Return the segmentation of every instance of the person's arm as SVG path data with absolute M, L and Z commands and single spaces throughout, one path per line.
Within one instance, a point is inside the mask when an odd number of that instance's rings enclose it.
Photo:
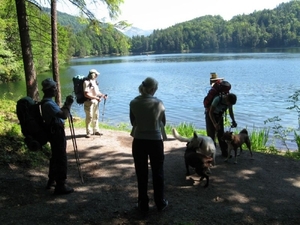
M 218 129 L 219 126 L 218 121 L 215 120 L 214 111 L 215 111 L 215 107 L 214 106 L 210 106 L 209 110 L 208 114 L 209 113 L 210 120 L 212 121 L 213 125 L 215 128 L 216 129 Z
M 166 123 L 166 119 L 165 112 L 163 112 L 162 117 L 162 119 L 161 120 L 165 127 Z
M 67 96 L 64 104 L 60 111 L 59 110 L 57 114 L 56 114 L 59 118 L 63 119 L 67 119 L 70 115 L 70 111 L 72 104 L 74 101 L 74 100 L 73 96 L 69 95 L 70 96 Z
M 85 97 L 92 100 L 93 99 L 97 99 L 95 100 L 100 101 L 101 99 L 102 94 L 100 95 L 94 96 L 90 93 L 92 92 L 84 91 L 84 93 Z
M 84 96 L 89 99 L 93 100 L 94 99 L 98 101 L 102 100 L 101 99 L 101 95 L 103 94 L 99 91 L 99 95 L 98 93 L 95 97 L 90 90 L 91 81 L 84 81 L 83 86 L 84 92 Z
M 131 110 L 130 111 L 130 121 L 132 126 L 134 126 L 135 122 L 135 117 Z
M 235 120 L 232 106 L 230 106 L 229 109 L 229 114 L 232 121 L 232 127 L 236 127 L 237 125 L 236 121 Z

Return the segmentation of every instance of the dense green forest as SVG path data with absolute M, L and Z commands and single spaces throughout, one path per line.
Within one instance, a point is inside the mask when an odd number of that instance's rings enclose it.
M 69 51 L 72 57 L 98 56 L 102 55 L 113 54 L 128 54 L 130 47 L 130 39 L 121 32 L 113 27 L 111 24 L 102 24 L 99 30 L 94 28 L 93 24 L 89 24 L 87 20 L 64 13 L 58 12 L 58 23 L 72 31 L 72 35 L 70 37 L 70 42 Z M 50 13 L 50 9 L 44 9 L 43 11 Z
M 131 52 L 172 52 L 193 51 L 214 50 L 244 48 L 257 48 L 292 47 L 300 47 L 300 0 L 295 0 L 287 3 L 283 3 L 272 10 L 268 10 L 256 11 L 248 15 L 238 15 L 226 22 L 221 16 L 204 16 L 185 22 L 178 24 L 163 30 L 156 30 L 149 36 L 136 36 L 132 37 Z
M 72 57 L 97 56 L 105 54 L 127 54 L 130 48 L 130 43 L 129 38 L 109 24 L 102 24 L 100 28 L 92 24 L 86 19 L 72 16 L 68 14 L 57 12 L 58 22 L 58 39 L 59 63 L 61 67 L 68 62 Z M 11 82 L 24 79 L 24 68 L 23 64 L 19 30 L 17 20 L 15 1 L 5 0 L 0 0 L 0 82 Z M 50 9 L 40 8 L 30 2 L 26 2 L 27 15 L 32 48 L 34 65 L 37 73 L 44 71 L 51 70 L 52 67 L 51 32 Z
M 134 36 L 130 39 L 110 24 L 103 24 L 96 27 L 85 19 L 58 12 L 58 36 L 59 64 L 63 65 L 73 57 L 97 56 L 114 54 L 119 55 L 132 53 L 139 54 L 146 52 L 160 53 L 205 51 L 248 48 L 265 48 L 300 47 L 300 0 L 291 0 L 290 2 L 281 4 L 272 10 L 256 11 L 248 15 L 238 15 L 227 21 L 219 16 L 204 16 L 172 26 L 166 29 L 156 30 L 149 36 Z M 24 75 L 22 57 L 16 13 L 15 1 L 0 0 L 0 53 L 0 82 L 7 82 L 22 79 Z M 51 69 L 51 26 L 49 9 L 39 9 L 27 2 L 27 9 L 34 60 L 37 73 Z
M 0 0 L 0 78 L 0 82 L 6 82 L 19 80 L 25 77 L 20 74 L 24 74 L 24 68 L 22 58 L 22 54 L 20 42 L 20 36 L 18 27 L 15 2 L 7 0 Z M 49 69 L 51 64 L 51 28 L 49 16 L 48 16 L 41 12 L 38 8 L 31 4 L 28 4 L 27 11 L 28 19 L 28 24 L 30 28 L 31 42 L 34 55 L 34 60 L 37 71 L 41 71 Z M 65 44 L 60 46 L 59 53 L 59 59 L 62 64 L 69 60 L 69 40 L 70 32 L 62 26 L 58 26 L 58 30 L 60 42 Z

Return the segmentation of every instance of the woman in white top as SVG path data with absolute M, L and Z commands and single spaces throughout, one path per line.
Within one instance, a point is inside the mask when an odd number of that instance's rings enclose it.
M 84 109 L 86 116 L 85 123 L 86 121 L 86 137 L 89 138 L 92 134 L 97 135 L 102 135 L 99 130 L 99 105 L 101 101 L 101 98 L 107 98 L 107 95 L 102 94 L 99 89 L 97 78 L 100 73 L 96 70 L 95 69 L 91 69 L 88 75 L 88 79 L 84 81 L 83 86 L 84 94 L 87 99 L 84 103 Z

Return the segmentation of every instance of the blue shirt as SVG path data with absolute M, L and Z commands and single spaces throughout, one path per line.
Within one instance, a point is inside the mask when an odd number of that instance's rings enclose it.
M 58 114 L 61 110 L 59 106 L 58 106 L 56 102 L 54 102 L 52 98 L 43 98 L 43 103 L 41 109 L 42 107 L 42 116 L 46 124 L 49 125 L 53 122 L 58 123 L 64 123 L 64 120 L 58 117 L 57 116 L 57 112 Z

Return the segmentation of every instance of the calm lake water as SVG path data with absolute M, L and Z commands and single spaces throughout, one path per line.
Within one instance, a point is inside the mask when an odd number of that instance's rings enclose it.
M 300 51 L 292 52 L 284 52 L 244 53 L 207 53 L 152 55 L 113 57 L 103 57 L 79 59 L 72 60 L 69 67 L 60 71 L 63 97 L 73 92 L 72 77 L 78 74 L 86 75 L 91 68 L 97 69 L 101 73 L 98 80 L 102 92 L 108 94 L 103 117 L 102 117 L 104 105 L 100 104 L 100 120 L 113 125 L 124 124 L 129 124 L 129 102 L 138 94 L 138 87 L 148 75 L 158 80 L 159 86 L 156 96 L 165 102 L 167 122 L 172 125 L 177 125 L 183 122 L 194 124 L 197 129 L 205 129 L 204 111 L 202 102 L 210 87 L 209 83 L 210 73 L 215 72 L 221 77 L 230 82 L 232 86 L 231 92 L 237 94 L 238 100 L 234 107 L 235 117 L 238 124 L 238 129 L 245 127 L 250 128 L 260 128 L 265 127 L 264 121 L 275 116 L 281 118 L 280 124 L 286 127 L 298 128 L 297 111 L 285 109 L 292 104 L 287 101 L 294 92 L 300 89 L 299 75 L 300 69 Z M 14 92 L 14 97 L 26 94 L 24 83 L 1 85 L 1 93 Z M 83 106 L 74 104 L 73 111 L 73 116 L 84 117 Z M 46 77 L 52 77 L 52 73 L 44 73 L 39 78 L 39 83 Z M 297 149 L 296 144 L 291 142 L 289 145 L 291 149 Z M 273 126 L 269 122 L 268 126 Z

